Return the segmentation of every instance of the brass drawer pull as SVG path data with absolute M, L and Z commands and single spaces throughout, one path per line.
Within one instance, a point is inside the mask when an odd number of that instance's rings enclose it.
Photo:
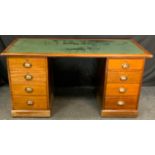
M 124 63 L 123 65 L 122 63 L 122 68 L 124 69 L 128 69 L 129 68 L 129 64 L 128 63 Z
M 27 62 L 26 62 L 22 65 L 26 68 L 31 68 L 32 66 L 32 64 Z
M 122 75 L 121 77 L 120 75 L 120 80 L 123 81 L 127 81 L 128 77 L 124 75 Z
M 125 105 L 125 102 L 120 100 L 120 101 L 117 102 L 117 105 L 121 106 Z
M 33 105 L 35 103 L 31 100 L 28 100 L 27 103 L 27 105 Z
M 126 88 L 122 87 L 120 87 L 119 90 L 120 93 L 125 93 L 127 91 Z
M 32 93 L 33 92 L 33 88 L 28 87 L 24 89 L 26 90 L 25 91 L 28 93 Z
M 32 80 L 33 76 L 29 74 L 28 74 L 24 76 L 25 80 Z

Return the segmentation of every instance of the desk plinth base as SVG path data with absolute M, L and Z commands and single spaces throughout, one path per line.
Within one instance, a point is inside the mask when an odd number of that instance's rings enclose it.
M 102 110 L 101 112 L 101 116 L 104 117 L 137 117 L 138 113 L 138 111 L 136 110 Z
M 13 117 L 50 117 L 51 115 L 51 111 L 49 110 L 12 110 L 11 113 Z

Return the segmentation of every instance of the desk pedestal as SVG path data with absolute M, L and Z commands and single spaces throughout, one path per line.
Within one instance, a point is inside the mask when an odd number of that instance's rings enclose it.
M 7 59 L 8 65 L 9 81 L 11 90 L 12 102 L 12 116 L 15 117 L 50 117 L 51 113 L 51 102 L 49 99 L 49 94 L 48 65 L 48 61 L 46 57 L 40 57 L 42 58 L 36 57 L 8 57 Z
M 122 59 L 116 58 L 117 59 L 112 58 L 108 58 L 106 62 L 105 78 L 103 88 L 102 105 L 101 116 L 106 117 L 133 117 L 137 116 L 138 112 L 138 104 L 140 93 L 141 86 L 144 67 L 144 59 L 133 59 L 135 58 L 126 59 L 120 58 Z

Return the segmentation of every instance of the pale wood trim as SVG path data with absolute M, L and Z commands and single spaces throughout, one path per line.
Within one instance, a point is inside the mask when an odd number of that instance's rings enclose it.
M 144 72 L 145 66 L 145 59 L 143 59 L 143 66 L 141 74 L 141 78 L 139 82 L 140 86 L 139 87 L 137 98 L 137 109 L 138 111 L 139 103 L 138 105 L 139 101 L 141 92 L 141 90 L 143 79 Z
M 10 90 L 11 100 L 11 108 L 13 108 L 13 96 L 12 89 L 13 91 L 12 86 L 11 76 L 10 73 L 11 75 L 10 71 L 9 58 L 8 56 L 6 61 L 7 65 L 8 78 Z
M 51 111 L 49 110 L 12 110 L 11 113 L 13 117 L 50 117 L 51 115 Z
M 105 103 L 106 91 L 107 83 L 107 79 L 108 73 L 107 75 L 108 69 L 109 59 L 106 59 L 105 72 L 104 84 L 103 89 L 103 93 L 102 91 L 103 95 L 102 105 L 102 109 L 105 109 Z
M 56 54 L 52 53 L 54 54 L 49 54 L 48 52 L 44 53 L 31 53 L 27 52 L 29 53 L 24 52 L 20 53 L 11 53 L 3 52 L 2 51 L 1 56 L 32 56 L 33 58 L 33 56 L 37 57 L 35 56 L 40 57 L 71 57 L 75 58 L 73 57 L 90 58 L 108 58 L 106 57 L 111 58 L 152 58 L 153 56 L 154 55 L 143 53 L 145 54 L 66 54 L 62 53 Z
M 46 68 L 45 66 L 46 74 L 46 80 L 47 78 L 46 83 L 46 87 L 47 97 L 46 95 L 47 99 L 48 108 L 50 111 L 51 105 L 50 106 L 51 102 L 50 104 L 49 94 L 50 96 L 49 91 L 49 73 L 48 62 L 48 58 L 46 58 L 48 57 L 44 58 L 46 63 Z
M 101 116 L 106 117 L 137 117 L 138 113 L 138 111 L 136 110 L 102 110 L 101 112 Z

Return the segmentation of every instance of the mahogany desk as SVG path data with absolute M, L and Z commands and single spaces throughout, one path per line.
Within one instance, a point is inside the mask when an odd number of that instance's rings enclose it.
M 143 74 L 144 68 L 145 58 L 151 58 L 152 54 L 139 45 L 135 40 L 125 39 L 54 39 L 46 38 L 48 39 L 24 38 L 18 38 L 13 41 L 1 54 L 2 55 L 7 56 L 8 70 L 9 80 L 12 99 L 12 116 L 17 117 L 49 117 L 51 114 L 52 104 L 52 100 L 50 100 L 49 81 L 48 62 L 48 58 L 63 57 L 71 57 L 78 58 L 76 57 L 91 58 L 100 58 L 101 62 L 104 59 L 106 63 L 104 68 L 101 73 L 102 79 L 99 91 L 100 96 L 101 100 L 101 116 L 110 117 L 132 117 L 137 116 L 138 112 L 138 105 Z

